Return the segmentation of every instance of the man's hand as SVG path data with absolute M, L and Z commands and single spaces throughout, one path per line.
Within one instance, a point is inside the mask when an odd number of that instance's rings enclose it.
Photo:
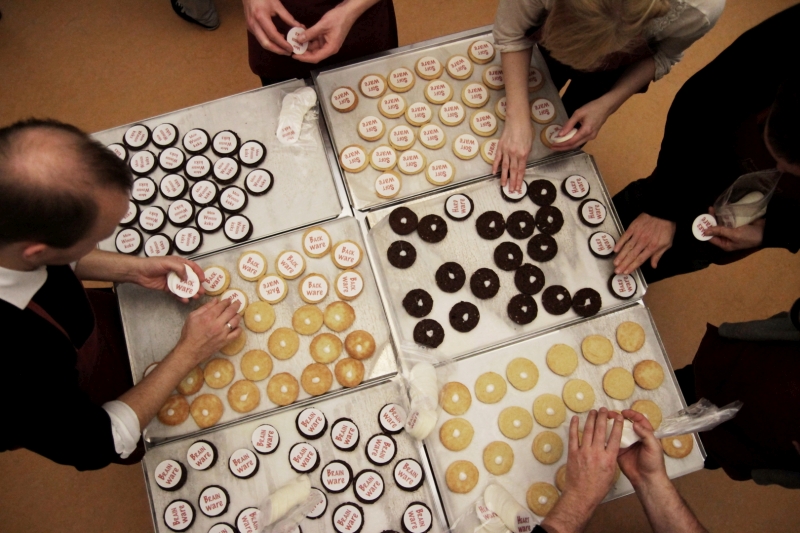
M 587 417 L 582 437 L 579 443 L 578 430 L 579 418 L 574 415 L 570 423 L 565 492 L 575 492 L 588 502 L 597 504 L 607 495 L 613 484 L 616 471 L 616 464 L 622 433 L 623 421 L 615 419 L 611 433 L 606 443 L 608 411 L 602 407 L 599 412 L 592 410 Z
M 658 439 L 654 435 L 652 427 L 648 419 L 642 414 L 632 410 L 623 410 L 622 415 L 633 422 L 633 429 L 642 440 L 619 452 L 618 462 L 622 471 L 635 488 L 645 482 L 657 479 L 668 479 L 663 455 L 663 450 Z
M 279 55 L 290 56 L 294 48 L 276 28 L 272 20 L 275 15 L 291 27 L 306 27 L 295 19 L 285 8 L 279 0 L 243 0 L 243 4 L 248 30 L 253 34 L 264 49 Z
M 757 247 L 762 244 L 764 231 L 765 219 L 759 219 L 751 223 L 735 228 L 728 228 L 724 226 L 714 226 L 705 230 L 704 234 L 713 236 L 709 242 L 725 251 L 729 252 L 748 249 Z M 709 212 L 714 215 L 713 208 Z
M 186 264 L 197 274 L 201 284 L 204 280 L 204 272 L 196 263 L 176 256 L 166 256 L 162 257 L 153 257 L 138 259 L 135 265 L 134 271 L 130 273 L 133 282 L 146 288 L 156 290 L 170 292 L 167 286 L 167 277 L 170 272 L 174 272 L 183 280 L 187 278 L 185 267 Z M 202 285 L 194 298 L 199 298 L 204 292 Z M 182 302 L 187 303 L 189 299 L 181 298 Z
M 299 61 L 309 63 L 317 63 L 337 53 L 341 48 L 352 26 L 358 19 L 341 4 L 326 13 L 316 24 L 297 36 L 297 41 L 300 43 L 309 42 L 308 50 L 304 54 L 292 56 Z
M 230 299 L 220 300 L 216 299 L 207 303 L 190 313 L 183 327 L 180 338 L 173 353 L 177 353 L 182 357 L 187 357 L 191 359 L 191 363 L 188 368 L 192 368 L 206 359 L 221 348 L 238 337 L 241 332 L 239 327 L 240 317 L 237 313 L 238 305 L 232 304 Z
M 578 148 L 587 142 L 596 138 L 600 130 L 612 112 L 612 110 L 603 98 L 601 97 L 586 104 L 575 111 L 572 116 L 562 127 L 560 132 L 564 134 L 571 131 L 574 128 L 578 127 L 577 133 L 569 140 L 562 143 L 556 143 L 551 147 L 555 151 L 568 151 Z
M 509 188 L 511 192 L 520 192 L 528 157 L 532 147 L 532 127 L 527 115 L 521 116 L 509 114 L 497 148 L 496 156 L 493 166 L 492 172 L 497 173 L 501 168 L 501 186 L 505 186 L 510 180 Z
M 656 268 L 661 257 L 672 246 L 676 228 L 675 222 L 654 217 L 643 212 L 632 222 L 615 246 L 614 251 L 617 255 L 614 260 L 615 274 L 629 274 L 650 258 L 651 267 Z

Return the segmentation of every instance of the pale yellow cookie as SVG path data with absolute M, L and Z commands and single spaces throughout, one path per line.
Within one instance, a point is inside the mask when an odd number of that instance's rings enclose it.
M 245 413 L 251 411 L 257 407 L 260 401 L 260 393 L 256 385 L 252 382 L 248 380 L 241 380 L 234 383 L 228 390 L 227 397 L 229 404 L 234 411 L 241 413 Z
M 483 460 L 485 468 L 493 475 L 502 475 L 509 472 L 514 462 L 514 456 L 513 449 L 506 443 L 502 441 L 493 441 L 487 445 L 483 452 Z
M 329 284 L 327 279 L 324 275 L 317 273 L 310 273 L 301 279 L 298 286 L 298 291 L 302 300 L 309 304 L 315 304 L 324 300 L 328 294 L 329 288 Z
M 484 106 L 488 102 L 490 97 L 488 88 L 484 85 L 480 83 L 469 83 L 464 86 L 461 93 L 461 100 L 466 106 L 474 108 L 479 108 Z
M 331 372 L 325 364 L 317 363 L 312 363 L 304 368 L 302 373 L 300 382 L 303 389 L 311 396 L 318 396 L 328 391 L 332 385 L 333 380 L 333 376 Z
M 446 483 L 450 491 L 459 494 L 465 494 L 470 492 L 477 484 L 479 480 L 479 472 L 476 466 L 471 462 L 464 460 L 458 460 L 449 465 L 445 474 Z
M 432 80 L 426 84 L 424 94 L 427 100 L 433 104 L 441 105 L 448 101 L 452 98 L 453 93 L 451 85 L 446 80 Z
M 259 349 L 247 351 L 241 359 L 240 368 L 245 378 L 252 381 L 260 381 L 267 378 L 271 374 L 273 367 L 273 363 L 271 358 L 268 353 Z
M 652 390 L 658 388 L 662 383 L 664 379 L 664 373 L 663 369 L 659 363 L 653 360 L 644 360 L 636 364 L 634 368 L 633 374 L 635 382 L 643 389 Z
M 334 109 L 335 109 L 339 112 L 344 113 L 348 112 L 356 108 L 358 104 L 358 96 L 352 88 L 344 86 L 346 87 L 340 87 L 334 90 L 331 96 L 331 103 Z
M 341 301 L 335 301 L 328 305 L 324 311 L 323 320 L 325 326 L 335 332 L 341 332 L 351 327 L 356 318 L 354 309 L 348 303 Z
M 241 277 L 248 281 L 255 281 L 262 277 L 267 271 L 267 259 L 262 253 L 252 250 L 248 250 L 241 254 L 237 263 L 238 272 Z
M 555 484 L 559 491 L 564 492 L 566 485 L 566 478 L 567 464 L 562 464 L 564 465 L 560 466 L 556 473 L 555 480 Z
M 193 369 L 183 378 L 176 388 L 179 393 L 185 396 L 189 396 L 198 392 L 202 387 L 204 383 L 203 370 L 198 366 Z
M 365 370 L 363 363 L 361 361 L 348 357 L 338 361 L 335 367 L 334 371 L 337 382 L 344 387 L 349 388 L 357 386 L 363 381 Z
M 447 60 L 445 67 L 448 73 L 453 79 L 464 80 L 470 77 L 473 71 L 473 66 L 471 61 L 466 57 L 462 55 L 454 55 Z
M 618 345 L 625 351 L 631 353 L 635 352 L 642 348 L 645 342 L 645 332 L 641 325 L 635 322 L 627 321 L 622 323 L 617 327 L 616 336 Z
M 551 431 L 543 431 L 534 438 L 532 445 L 532 452 L 535 458 L 542 464 L 553 464 L 559 461 L 563 454 L 564 446 L 563 441 L 559 435 Z
M 444 411 L 452 415 L 458 416 L 466 413 L 471 405 L 471 395 L 468 388 L 460 382 L 448 382 L 442 388 L 440 395 L 441 404 Z
M 238 337 L 231 341 L 220 349 L 220 353 L 227 356 L 231 356 L 235 355 L 241 351 L 244 347 L 247 340 L 247 336 L 244 328 L 240 328 L 240 333 Z
M 508 438 L 514 440 L 521 439 L 529 435 L 533 427 L 533 419 L 527 410 L 516 406 L 512 406 L 504 409 L 500 412 L 498 419 L 498 426 L 502 434 Z
M 553 394 L 542 394 L 535 399 L 533 406 L 533 413 L 537 422 L 544 427 L 553 428 L 559 427 L 564 421 L 566 417 L 566 408 L 561 398 Z
M 343 346 L 341 341 L 337 336 L 330 333 L 321 333 L 312 340 L 309 348 L 310 356 L 318 363 L 327 364 L 333 362 L 340 356 Z
M 364 288 L 364 280 L 360 273 L 355 270 L 347 269 L 340 273 L 335 280 L 334 287 L 337 295 L 343 300 L 353 300 L 360 295 Z
M 562 397 L 567 407 L 574 412 L 578 413 L 582 413 L 591 409 L 595 401 L 595 394 L 591 385 L 586 381 L 579 379 L 570 379 L 564 386 L 562 393 Z
M 313 335 L 320 329 L 323 323 L 324 319 L 322 311 L 314 305 L 306 305 L 297 309 L 293 315 L 292 322 L 292 326 L 297 333 L 304 335 Z
M 654 431 L 657 430 L 661 424 L 663 416 L 661 410 L 656 403 L 649 400 L 637 400 L 631 405 L 631 409 L 643 414 L 649 421 Z
M 190 407 L 190 412 L 197 425 L 201 428 L 205 428 L 210 427 L 217 423 L 221 417 L 224 411 L 224 406 L 221 400 L 216 396 L 212 394 L 204 394 L 195 398 Z
M 431 121 L 433 117 L 433 112 L 428 104 L 424 102 L 415 102 L 407 107 L 405 114 L 406 120 L 413 126 L 421 126 Z
M 189 415 L 189 403 L 182 395 L 171 395 L 166 401 L 159 411 L 157 416 L 160 422 L 166 425 L 173 426 L 178 425 L 185 421 Z
M 416 136 L 414 130 L 409 125 L 401 124 L 392 128 L 389 132 L 389 136 L 388 138 L 390 146 L 396 150 L 403 151 L 411 148 L 414 144 L 416 140 Z
M 402 180 L 399 174 L 393 171 L 385 171 L 376 178 L 375 187 L 376 195 L 381 198 L 392 198 L 398 195 L 402 187 Z
M 683 458 L 689 455 L 693 449 L 694 441 L 692 434 L 684 434 L 684 435 L 662 438 L 661 443 L 664 453 L 670 457 L 678 459 Z
M 218 266 L 212 266 L 204 269 L 204 276 L 205 280 L 202 282 L 202 286 L 205 290 L 205 294 L 208 296 L 216 296 L 221 294 L 227 290 L 230 284 L 231 278 L 230 273 L 224 267 Z
M 282 278 L 291 280 L 299 277 L 305 271 L 306 265 L 305 260 L 299 252 L 292 250 L 286 250 L 279 254 L 275 261 L 275 268 L 277 272 Z
M 589 335 L 582 342 L 581 347 L 584 358 L 591 363 L 597 365 L 604 364 L 611 360 L 613 353 L 613 346 L 610 340 L 603 336 L 599 335 Z
M 551 484 L 543 482 L 538 482 L 531 485 L 526 494 L 526 501 L 530 510 L 538 516 L 545 517 L 555 505 L 559 498 L 559 494 L 556 488 Z
M 382 120 L 377 117 L 369 115 L 360 120 L 357 126 L 358 135 L 363 139 L 372 142 L 382 138 L 386 130 L 385 126 Z
M 296 379 L 290 373 L 280 373 L 273 376 L 268 383 L 267 388 L 267 395 L 270 400 L 277 405 L 282 406 L 288 405 L 296 401 L 299 394 L 299 385 Z
M 502 66 L 498 65 L 493 65 L 484 70 L 482 77 L 484 84 L 491 89 L 496 90 L 501 90 L 505 86 Z
M 497 151 L 499 143 L 499 139 L 487 139 L 481 144 L 480 151 L 481 156 L 487 164 L 493 164 L 496 158 Z
M 438 78 L 442 75 L 443 70 L 441 62 L 433 56 L 424 56 L 417 60 L 415 67 L 415 71 L 422 79 L 431 80 Z
M 470 120 L 470 129 L 476 134 L 483 137 L 489 137 L 497 132 L 498 126 L 497 118 L 489 111 L 482 110 L 472 113 Z
M 452 451 L 460 451 L 466 449 L 471 442 L 474 435 L 474 430 L 470 422 L 463 418 L 454 418 L 446 421 L 441 427 L 439 433 L 440 440 L 444 447 Z
M 515 388 L 522 391 L 527 391 L 535 387 L 538 382 L 539 376 L 539 372 L 537 367 L 533 362 L 526 358 L 515 358 L 506 366 L 506 376 L 510 384 Z
M 385 171 L 393 169 L 396 165 L 397 161 L 397 154 L 395 150 L 389 146 L 385 145 L 380 145 L 371 151 L 369 158 L 369 163 L 373 169 L 380 171 Z
M 623 400 L 627 399 L 633 394 L 635 387 L 635 383 L 633 377 L 629 371 L 621 367 L 614 367 L 607 371 L 603 378 L 603 387 L 607 395 L 614 399 Z
M 275 313 L 271 305 L 265 301 L 258 301 L 250 304 L 245 310 L 244 321 L 246 327 L 250 330 L 257 333 L 262 333 L 268 330 L 274 325 L 275 319 Z
M 372 335 L 366 331 L 362 330 L 354 330 L 346 336 L 344 344 L 345 350 L 351 358 L 358 360 L 364 360 L 370 358 L 374 353 L 376 348 L 376 344 Z
M 556 116 L 556 111 L 555 107 L 551 101 L 545 98 L 536 98 L 531 104 L 531 118 L 536 122 L 540 124 L 546 124 L 552 122 Z
M 378 109 L 381 114 L 388 118 L 397 118 L 403 115 L 407 107 L 405 99 L 403 96 L 393 93 L 388 93 L 383 96 L 378 103 Z
M 270 354 L 278 360 L 286 360 L 295 355 L 299 347 L 299 338 L 296 332 L 289 328 L 281 327 L 272 332 L 268 340 L 268 349 Z
M 363 95 L 369 98 L 377 98 L 384 94 L 387 88 L 387 84 L 386 80 L 382 75 L 376 74 L 368 74 L 359 80 L 359 89 Z
M 430 163 L 426 171 L 426 178 L 428 182 L 434 185 L 439 186 L 447 184 L 453 181 L 455 176 L 455 168 L 451 163 L 445 160 L 437 160 Z
M 420 173 L 427 167 L 427 161 L 424 155 L 416 150 L 408 150 L 398 156 L 397 168 L 402 173 L 406 175 L 415 175 Z
M 506 395 L 507 386 L 505 380 L 498 374 L 494 372 L 487 372 L 478 377 L 475 384 L 475 394 L 477 399 L 483 403 L 491 404 L 499 402 Z
M 472 159 L 479 154 L 480 148 L 480 144 L 476 138 L 473 135 L 465 133 L 460 135 L 454 139 L 452 148 L 454 153 L 459 159 L 466 160 Z
M 495 56 L 495 49 L 491 42 L 484 40 L 476 40 L 469 45 L 468 52 L 469 58 L 477 64 L 485 64 L 490 62 Z
M 567 376 L 573 373 L 578 365 L 578 359 L 577 354 L 573 348 L 564 344 L 554 344 L 548 351 L 546 357 L 547 364 L 551 371 L 562 376 Z
M 257 293 L 260 299 L 273 305 L 279 303 L 285 299 L 288 293 L 287 286 L 284 279 L 276 275 L 269 274 L 260 279 L 257 286 Z
M 439 111 L 439 117 L 442 123 L 447 126 L 457 126 L 466 119 L 466 112 L 463 106 L 459 102 L 451 101 L 444 104 Z
M 204 371 L 204 378 L 206 383 L 210 388 L 219 389 L 224 387 L 231 383 L 235 375 L 235 367 L 230 361 L 220 358 L 214 358 L 207 362 Z
M 363 171 L 369 165 L 369 161 L 366 149 L 358 145 L 350 145 L 341 150 L 340 157 L 340 163 L 344 171 L 356 173 Z
M 330 236 L 326 230 L 320 227 L 312 227 L 304 232 L 302 239 L 304 253 L 310 257 L 316 258 L 321 257 L 329 253 L 332 241 Z
M 415 84 L 416 79 L 412 71 L 405 67 L 400 67 L 391 71 L 387 79 L 388 84 L 390 89 L 396 92 L 408 92 Z

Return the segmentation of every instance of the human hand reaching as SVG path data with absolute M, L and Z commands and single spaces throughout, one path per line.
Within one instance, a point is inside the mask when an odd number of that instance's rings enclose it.
M 305 27 L 290 14 L 279 0 L 242 0 L 248 29 L 255 37 L 263 48 L 276 54 L 287 56 L 292 54 L 293 48 L 275 26 L 272 19 L 277 16 L 285 23 L 291 27 Z
M 185 282 L 187 275 L 185 267 L 188 265 L 197 275 L 201 283 L 204 281 L 204 273 L 202 268 L 192 261 L 175 256 L 164 256 L 162 257 L 151 257 L 138 259 L 135 265 L 134 271 L 130 273 L 134 283 L 149 289 L 170 292 L 167 283 L 167 277 L 171 272 L 175 272 Z M 193 298 L 198 298 L 205 292 L 201 285 L 198 292 Z M 185 298 L 179 298 L 184 303 L 190 301 Z
M 713 237 L 709 242 L 725 251 L 729 252 L 743 250 L 760 246 L 762 244 L 765 224 L 765 220 L 762 218 L 748 224 L 734 228 L 730 228 L 719 225 L 706 229 L 704 233 Z M 715 212 L 712 206 L 708 212 L 713 216 Z
M 634 432 L 642 439 L 629 447 L 621 450 L 618 457 L 618 463 L 623 473 L 631 482 L 635 488 L 644 483 L 658 479 L 666 479 L 667 475 L 662 447 L 658 439 L 654 436 L 654 432 L 648 419 L 640 413 L 629 409 L 622 411 L 622 415 L 633 423 Z
M 508 115 L 505 126 L 498 145 L 495 159 L 492 170 L 493 174 L 501 170 L 501 186 L 505 186 L 509 182 L 509 191 L 514 192 L 520 192 L 528 157 L 532 146 L 532 127 L 527 116 Z
M 301 44 L 307 42 L 309 47 L 304 54 L 293 56 L 296 60 L 308 63 L 317 63 L 337 53 L 341 48 L 350 30 L 358 17 L 353 17 L 351 13 L 340 4 L 326 13 L 316 24 L 298 35 L 296 41 Z
M 596 138 L 600 130 L 612 112 L 611 107 L 601 98 L 589 102 L 575 111 L 568 121 L 563 125 L 560 131 L 560 135 L 564 135 L 569 132 L 574 128 L 577 128 L 577 133 L 569 140 L 559 143 L 553 143 L 552 148 L 555 151 L 566 151 L 573 150 Z
M 628 227 L 615 246 L 614 251 L 617 255 L 614 260 L 615 274 L 629 274 L 650 259 L 652 268 L 656 268 L 660 259 L 667 250 L 672 247 L 676 228 L 675 222 L 652 216 L 646 213 L 641 213 Z

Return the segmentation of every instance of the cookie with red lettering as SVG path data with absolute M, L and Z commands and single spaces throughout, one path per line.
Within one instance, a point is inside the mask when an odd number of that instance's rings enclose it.
M 378 417 L 379 425 L 384 432 L 390 434 L 397 434 L 403 430 L 407 416 L 406 410 L 400 405 L 394 403 L 390 403 L 383 406 L 380 411 Z
M 381 97 L 378 103 L 378 111 L 384 116 L 388 118 L 397 118 L 401 116 L 405 113 L 407 106 L 407 102 L 403 96 L 393 93 L 387 93 Z
M 590 191 L 590 184 L 583 176 L 577 175 L 572 175 L 563 180 L 561 187 L 561 189 L 571 200 L 582 200 Z
M 379 500 L 384 493 L 385 489 L 385 484 L 382 476 L 376 471 L 369 469 L 365 469 L 356 475 L 353 483 L 354 493 L 356 497 L 361 503 L 370 504 L 374 503 Z
M 339 274 L 335 281 L 334 286 L 337 296 L 344 300 L 354 300 L 363 291 L 364 285 L 364 279 L 358 271 L 348 269 Z
M 235 451 L 230 455 L 229 462 L 229 469 L 233 475 L 241 479 L 246 479 L 250 478 L 256 474 L 259 468 L 259 460 L 256 454 L 249 449 L 243 448 Z
M 332 514 L 332 521 L 334 529 L 337 533 L 360 533 L 364 525 L 364 520 L 363 509 L 359 506 L 353 503 L 347 502 L 336 507 Z
M 599 201 L 592 199 L 586 199 L 579 205 L 578 212 L 579 218 L 581 222 L 590 227 L 596 227 L 602 224 L 606 217 L 607 211 L 605 206 Z
M 614 252 L 616 241 L 613 236 L 606 232 L 601 231 L 593 233 L 589 238 L 588 241 L 590 252 L 596 257 L 602 259 L 607 259 L 611 257 Z
M 445 215 L 452 220 L 461 221 L 468 219 L 471 215 L 474 209 L 474 204 L 471 198 L 464 194 L 459 193 L 448 197 L 445 202 Z
M 305 408 L 296 416 L 296 429 L 302 436 L 310 440 L 315 440 L 321 438 L 324 434 L 328 427 L 327 420 L 323 412 L 316 408 Z
M 390 463 L 394 458 L 397 452 L 397 445 L 395 440 L 391 436 L 380 433 L 372 436 L 367 442 L 365 446 L 365 451 L 367 459 L 373 464 L 377 466 L 382 466 Z
M 404 533 L 426 533 L 432 528 L 433 522 L 432 514 L 430 509 L 426 504 L 416 501 L 408 505 L 403 514 L 401 525 Z
M 626 300 L 631 298 L 636 294 L 637 288 L 637 284 L 635 278 L 630 275 L 618 275 L 612 274 L 609 279 L 608 284 L 608 288 L 613 296 L 619 299 Z
M 187 479 L 187 471 L 183 464 L 176 460 L 169 459 L 159 462 L 153 473 L 154 479 L 159 488 L 171 492 L 180 489 L 185 483 Z
M 357 127 L 358 135 L 363 139 L 369 141 L 375 141 L 381 138 L 386 131 L 384 123 L 377 117 L 369 115 L 361 119 Z
M 471 61 L 466 57 L 462 55 L 454 55 L 449 58 L 446 63 L 446 70 L 451 77 L 458 80 L 464 80 L 470 77 L 473 71 L 473 66 Z
M 292 446 L 289 452 L 289 462 L 292 469 L 300 474 L 313 472 L 320 465 L 320 457 L 318 451 L 310 444 L 306 442 L 299 442 Z
M 314 304 L 322 302 L 327 296 L 329 288 L 329 284 L 326 278 L 322 274 L 314 273 L 310 273 L 301 280 L 298 289 L 299 293 L 302 300 L 309 304 Z
M 228 493 L 223 487 L 216 485 L 211 485 L 204 488 L 201 492 L 198 498 L 198 506 L 203 514 L 209 517 L 215 517 L 224 514 L 227 510 L 230 502 Z
M 453 94 L 452 88 L 449 83 L 444 80 L 432 80 L 426 84 L 424 94 L 427 100 L 433 104 L 441 105 L 450 100 Z
M 357 425 L 350 418 L 338 418 L 332 425 L 330 435 L 333 445 L 338 449 L 342 451 L 353 451 L 358 445 L 360 438 L 360 433 Z
M 355 173 L 363 171 L 369 164 L 369 160 L 367 156 L 367 151 L 362 147 L 358 145 L 351 145 L 346 147 L 341 151 L 340 158 L 340 164 L 345 171 Z
M 433 112 L 428 104 L 424 102 L 415 102 L 407 107 L 405 114 L 406 119 L 412 126 L 421 126 L 430 122 L 433 116 Z
M 328 499 L 324 492 L 317 488 L 312 487 L 310 497 L 315 504 L 313 508 L 305 514 L 305 517 L 314 520 L 318 519 L 324 515 L 327 509 L 328 503 Z
M 369 164 L 376 170 L 381 171 L 385 171 L 393 169 L 396 166 L 398 157 L 396 151 L 388 145 L 381 145 L 372 150 L 369 156 Z
M 249 507 L 239 512 L 234 523 L 235 523 L 237 533 L 258 533 L 261 529 L 262 513 L 257 507 Z
M 495 56 L 495 49 L 491 42 L 484 40 L 476 40 L 471 43 L 468 48 L 468 55 L 471 60 L 478 64 L 485 64 L 490 62 Z
M 255 429 L 251 437 L 252 444 L 256 452 L 265 455 L 273 453 L 278 447 L 280 443 L 280 436 L 276 428 L 269 424 L 262 424 Z
M 331 95 L 331 103 L 334 109 L 342 113 L 348 112 L 356 108 L 358 104 L 358 96 L 352 88 L 348 87 L 340 87 L 335 89 Z
M 353 473 L 351 468 L 345 461 L 335 460 L 327 464 L 323 467 L 320 476 L 320 481 L 323 487 L 330 493 L 341 493 L 349 487 L 353 478 Z
M 363 95 L 369 98 L 378 98 L 385 93 L 387 86 L 386 79 L 382 76 L 378 74 L 370 74 L 361 78 L 359 82 L 359 89 Z
M 431 80 L 439 78 L 442 75 L 443 69 L 440 61 L 434 57 L 430 56 L 423 56 L 415 63 L 415 71 L 420 77 L 426 80 Z
M 186 500 L 178 499 L 169 503 L 165 509 L 164 514 L 164 520 L 165 524 L 170 530 L 178 532 L 185 531 L 191 527 L 195 518 L 195 511 L 191 504 Z
M 402 180 L 399 174 L 393 171 L 385 171 L 376 178 L 374 187 L 377 196 L 381 198 L 393 198 L 399 193 L 402 186 Z
M 306 255 L 314 258 L 321 257 L 329 253 L 331 244 L 331 238 L 327 231 L 320 227 L 314 227 L 305 231 L 302 238 L 303 246 L 303 250 Z
M 416 79 L 412 71 L 404 67 L 400 67 L 391 71 L 387 79 L 388 84 L 390 89 L 400 93 L 409 91 L 415 84 Z
M 418 490 L 423 484 L 425 477 L 423 468 L 417 461 L 412 458 L 406 458 L 398 461 L 395 465 L 393 473 L 395 483 L 402 491 L 411 492 Z
M 359 265 L 363 257 L 363 251 L 357 242 L 350 240 L 347 240 L 336 243 L 331 250 L 331 258 L 333 262 L 338 268 L 343 269 L 355 268 Z
M 304 368 L 300 380 L 301 385 L 306 392 L 312 396 L 318 396 L 328 391 L 333 383 L 333 376 L 331 372 L 325 364 L 317 363 L 312 363 Z

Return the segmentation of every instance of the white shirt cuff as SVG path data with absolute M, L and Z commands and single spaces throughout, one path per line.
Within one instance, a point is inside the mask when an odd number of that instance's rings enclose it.
M 135 450 L 141 435 L 141 431 L 137 415 L 130 406 L 123 402 L 115 400 L 103 404 L 102 408 L 106 410 L 111 421 L 112 433 L 116 451 L 122 459 L 128 458 Z

